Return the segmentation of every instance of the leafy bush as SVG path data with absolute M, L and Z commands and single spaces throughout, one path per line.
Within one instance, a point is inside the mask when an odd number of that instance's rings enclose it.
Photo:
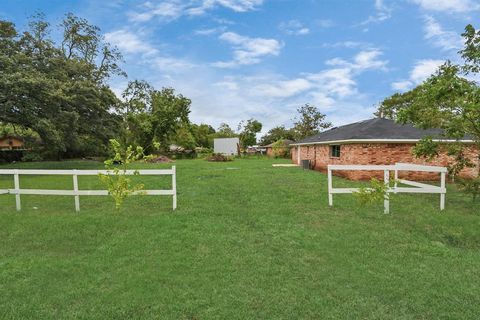
M 277 158 L 289 158 L 290 156 L 290 151 L 289 147 L 285 144 L 285 140 L 281 139 L 272 144 L 272 152 L 274 157 Z
M 43 161 L 43 157 L 39 153 L 32 151 L 28 152 L 26 152 L 21 159 L 21 161 L 26 162 L 32 162 Z
M 381 181 L 375 178 L 371 178 L 369 186 L 358 188 L 360 189 L 356 192 L 354 194 L 360 205 L 364 206 L 383 202 L 387 193 L 389 189 L 389 185 L 388 185 Z
M 224 162 L 233 161 L 233 156 L 227 156 L 222 154 L 216 153 L 218 154 L 213 154 L 205 159 L 208 161 L 213 162 Z
M 470 179 L 459 179 L 458 184 L 458 188 L 463 192 L 472 196 L 472 201 L 475 202 L 476 200 L 480 195 L 480 177 L 476 177 L 478 178 Z
M 130 179 L 126 174 L 129 164 L 136 161 L 147 158 L 144 155 L 142 147 L 136 147 L 128 146 L 127 148 L 123 148 L 117 140 L 111 138 L 110 142 L 114 155 L 113 157 L 105 161 L 104 161 L 106 170 L 108 170 L 108 174 L 98 174 L 101 181 L 107 188 L 109 194 L 114 198 L 116 209 L 120 209 L 123 202 L 126 198 L 132 194 L 140 191 L 144 188 L 144 184 L 132 184 Z M 139 175 L 138 170 L 134 170 L 134 175 Z

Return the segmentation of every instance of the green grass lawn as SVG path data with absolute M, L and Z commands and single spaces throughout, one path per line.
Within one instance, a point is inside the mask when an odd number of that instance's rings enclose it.
M 448 187 L 446 210 L 439 212 L 439 196 L 410 194 L 392 197 L 390 215 L 384 215 L 382 205 L 360 208 L 352 195 L 335 195 L 333 209 L 327 206 L 326 175 L 294 168 L 272 168 L 271 163 L 287 161 L 247 159 L 224 163 L 211 163 L 201 160 L 177 160 L 178 210 L 171 211 L 171 197 L 138 196 L 127 199 L 120 212 L 115 212 L 113 200 L 108 197 L 81 197 L 81 213 L 75 213 L 73 197 L 22 196 L 23 210 L 17 214 L 13 195 L 0 195 L 0 319 L 9 319 L 358 319 L 478 319 L 480 312 L 480 208 L 452 187 Z M 72 188 L 71 177 L 22 176 L 20 183 L 23 188 Z M 49 162 L 45 163 L 17 164 L 16 168 L 102 168 L 101 164 L 92 162 Z M 148 187 L 170 187 L 170 178 L 165 177 L 141 177 Z M 97 177 L 80 177 L 80 188 L 101 188 Z M 2 176 L 0 187 L 13 187 L 12 177 Z M 138 166 L 144 168 L 167 168 L 169 164 Z M 336 185 L 352 183 L 336 178 Z

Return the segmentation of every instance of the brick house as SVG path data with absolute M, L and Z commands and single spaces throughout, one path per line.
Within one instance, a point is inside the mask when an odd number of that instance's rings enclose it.
M 291 146 L 290 145 L 294 142 L 291 140 L 286 139 L 284 140 L 283 141 L 284 147 L 277 150 L 277 153 L 282 154 L 290 150 Z M 270 157 L 274 157 L 275 156 L 273 147 L 275 143 L 273 143 L 260 147 L 264 149 L 265 149 L 265 154 Z
M 0 150 L 4 150 L 23 149 L 24 147 L 24 142 L 22 138 L 21 137 L 11 136 L 5 136 L 0 138 Z
M 423 130 L 408 124 L 402 125 L 388 119 L 376 118 L 333 128 L 291 144 L 291 154 L 293 163 L 299 164 L 303 160 L 310 160 L 313 170 L 326 171 L 328 164 L 345 164 L 370 165 L 393 164 L 397 162 L 446 166 L 449 161 L 449 157 L 444 149 L 432 162 L 422 158 L 417 158 L 412 154 L 413 148 L 418 141 L 427 136 L 440 137 L 442 131 L 438 129 Z M 474 177 L 478 174 L 479 162 L 479 151 L 471 139 L 464 139 L 460 141 L 467 144 L 465 155 L 477 166 L 473 168 L 466 168 L 459 174 L 463 177 Z M 342 171 L 342 176 L 354 180 L 360 180 L 369 179 L 373 176 L 381 178 L 383 174 L 367 171 Z M 434 179 L 438 176 L 425 173 L 407 173 L 404 177 L 421 180 Z

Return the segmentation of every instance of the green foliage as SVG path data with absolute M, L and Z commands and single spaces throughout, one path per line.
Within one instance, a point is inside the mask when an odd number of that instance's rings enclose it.
M 214 135 L 216 131 L 213 127 L 207 124 L 194 124 L 191 126 L 191 130 L 197 147 L 208 148 L 214 149 L 213 148 L 213 139 L 212 135 Z
M 42 161 L 43 159 L 42 155 L 34 151 L 27 151 L 29 152 L 25 152 L 21 159 L 22 162 L 35 162 Z
M 218 153 L 216 153 L 206 157 L 206 159 L 207 161 L 212 162 L 227 162 L 235 160 L 233 156 L 229 156 Z
M 469 158 L 465 156 L 464 151 L 464 146 L 459 143 L 452 143 L 447 145 L 447 154 L 454 159 L 447 166 L 449 174 L 452 178 L 453 181 L 455 178 L 464 168 L 471 168 L 475 166 L 473 162 Z
M 476 177 L 478 178 L 470 179 L 459 179 L 458 184 L 458 188 L 463 192 L 472 196 L 472 200 L 474 203 L 479 196 L 480 198 L 480 177 Z
M 465 46 L 463 50 L 459 51 L 465 61 L 463 68 L 466 73 L 480 73 L 480 30 L 477 30 L 470 24 L 465 27 L 465 30 L 462 34 L 464 41 Z
M 325 129 L 329 128 L 333 125 L 329 122 L 325 121 L 326 115 L 322 114 L 316 107 L 307 103 L 297 109 L 299 116 L 296 120 L 294 124 L 293 131 L 294 129 L 296 139 L 302 139 L 306 137 L 314 135 L 320 132 Z
M 279 140 L 283 140 L 287 139 L 292 141 L 295 140 L 295 133 L 293 129 L 286 129 L 285 126 L 278 126 L 271 129 L 261 138 L 260 143 L 262 145 L 267 145 L 275 142 Z
M 354 195 L 361 206 L 364 206 L 383 202 L 386 196 L 389 189 L 389 185 L 375 178 L 371 178 L 369 186 L 360 187 L 358 191 L 354 193 Z
M 158 142 L 162 151 L 168 151 L 170 144 L 175 143 L 177 139 L 190 148 L 195 145 L 194 139 L 191 133 L 184 130 L 190 127 L 189 117 L 191 100 L 180 94 L 176 95 L 174 88 L 163 88 L 160 90 L 155 90 L 147 83 L 143 81 L 134 81 L 129 83 L 122 95 L 124 99 L 123 106 L 121 110 L 126 123 L 126 127 L 124 131 L 124 143 L 138 145 L 142 146 L 146 152 L 150 153 L 154 151 L 154 143 Z
M 109 172 L 106 174 L 99 174 L 99 178 L 115 201 L 115 206 L 117 210 L 121 207 L 124 200 L 132 194 L 140 191 L 144 188 L 144 184 L 132 184 L 131 180 L 126 173 L 131 163 L 145 158 L 142 147 L 136 147 L 128 146 L 127 148 L 123 148 L 117 140 L 111 138 L 110 142 L 113 153 L 113 157 L 104 161 L 105 168 Z M 138 175 L 138 171 L 134 170 L 134 175 Z
M 239 138 L 241 147 L 245 149 L 248 147 L 256 144 L 256 134 L 260 132 L 262 129 L 262 124 L 258 121 L 252 118 L 246 121 L 241 121 L 238 126 L 239 132 L 240 130 Z
M 413 150 L 413 154 L 418 158 L 423 157 L 427 158 L 429 161 L 433 159 L 438 156 L 439 152 L 439 143 L 435 141 L 434 142 L 432 137 L 426 137 L 422 139 L 414 146 Z
M 183 126 L 177 129 L 175 134 L 172 138 L 172 142 L 177 145 L 187 150 L 191 150 L 195 149 L 196 143 L 194 136 L 193 136 L 191 128 L 187 126 Z
M 480 88 L 476 82 L 468 80 L 465 76 L 469 74 L 477 75 L 480 71 L 480 32 L 476 30 L 469 24 L 462 35 L 465 41 L 465 46 L 461 53 L 464 60 L 463 65 L 455 65 L 448 61 L 438 69 L 438 71 L 418 86 L 411 90 L 402 94 L 397 93 L 383 101 L 378 110 L 377 115 L 397 120 L 402 123 L 412 123 L 419 128 L 438 128 L 443 129 L 443 134 L 436 139 L 460 140 L 465 137 L 473 140 L 479 150 L 480 148 Z M 454 161 L 449 165 L 454 172 L 458 172 L 468 165 L 468 159 L 465 159 L 463 150 L 466 144 L 456 144 L 456 151 L 452 153 Z M 422 141 L 423 146 L 417 146 L 415 154 L 429 158 L 437 154 L 441 144 L 434 144 L 430 141 L 427 146 L 426 141 Z M 478 168 L 480 173 L 480 164 Z
M 221 123 L 215 134 L 215 138 L 225 138 L 236 137 L 238 136 L 234 131 L 229 125 L 225 123 Z
M 290 154 L 290 150 L 288 146 L 286 145 L 285 140 L 281 139 L 272 144 L 272 146 L 273 156 L 276 158 L 288 158 Z
M 82 140 L 96 141 L 93 145 L 100 147 L 92 152 L 101 153 L 108 140 L 118 132 L 118 116 L 109 112 L 119 103 L 115 95 L 105 83 L 110 75 L 122 73 L 117 64 L 121 57 L 115 48 L 110 48 L 103 40 L 99 29 L 86 21 L 71 14 L 67 14 L 60 26 L 63 36 L 59 46 L 49 36 L 50 26 L 40 14 L 31 19 L 28 30 L 19 35 L 13 24 L 7 21 L 0 21 L 0 121 L 5 124 L 9 124 L 33 131 L 40 137 L 45 156 L 59 158 L 67 156 L 82 156 L 86 154 Z

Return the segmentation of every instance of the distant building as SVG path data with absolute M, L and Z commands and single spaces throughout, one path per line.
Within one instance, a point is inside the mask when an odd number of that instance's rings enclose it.
M 398 163 L 426 164 L 440 166 L 446 166 L 451 159 L 444 150 L 438 156 L 429 162 L 422 158 L 417 158 L 413 155 L 412 150 L 416 143 L 424 137 L 430 136 L 440 143 L 445 142 L 441 138 L 443 131 L 439 129 L 432 129 L 424 130 L 408 124 L 403 125 L 389 119 L 375 118 L 330 129 L 292 144 L 291 155 L 293 163 L 300 164 L 302 160 L 310 160 L 311 167 L 317 170 L 326 171 L 329 164 L 362 165 L 388 165 Z M 471 138 L 465 137 L 458 142 L 466 144 L 465 155 L 476 167 L 466 168 L 459 174 L 464 177 L 475 177 L 480 164 L 479 159 L 479 151 Z M 363 171 L 343 171 L 342 175 L 350 179 L 359 180 L 368 179 L 374 176 L 383 177 L 383 173 Z M 417 173 L 409 173 L 409 177 L 422 180 L 428 180 L 433 177 L 425 173 L 415 172 Z
M 249 146 L 246 151 L 248 155 L 249 154 L 251 155 L 258 154 L 264 154 L 265 152 L 265 148 L 261 146 L 257 145 L 252 145 L 254 146 Z
M 0 139 L 0 150 L 9 150 L 20 149 L 24 149 L 24 141 L 21 137 L 11 136 L 5 136 L 1 138 Z
M 240 143 L 239 138 L 217 138 L 215 139 L 214 140 L 214 153 L 228 155 L 238 155 L 239 153 L 240 147 Z
M 295 142 L 294 141 L 286 139 L 284 140 L 283 141 L 283 147 L 276 150 L 277 154 L 277 155 L 274 154 L 274 150 L 275 151 L 273 147 L 275 143 L 274 143 L 269 144 L 261 147 L 264 149 L 265 149 L 265 154 L 270 157 L 278 156 L 279 155 L 286 154 L 288 150 L 289 152 L 291 147 L 290 145 Z

